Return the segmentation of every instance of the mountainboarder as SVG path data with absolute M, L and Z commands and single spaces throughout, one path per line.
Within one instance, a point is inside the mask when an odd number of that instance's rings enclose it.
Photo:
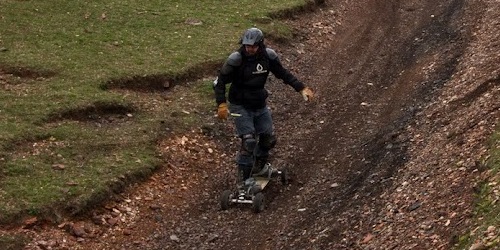
M 242 182 L 250 177 L 267 174 L 269 152 L 275 145 L 277 140 L 273 130 L 273 124 L 270 110 L 266 101 L 268 94 L 265 86 L 270 72 L 302 95 L 305 101 L 311 101 L 314 95 L 313 90 L 300 81 L 282 65 L 276 52 L 265 45 L 263 32 L 257 28 L 249 28 L 244 33 L 240 40 L 241 47 L 230 55 L 224 63 L 214 84 L 215 97 L 218 108 L 217 113 L 218 118 L 225 120 L 230 114 L 234 119 L 237 134 L 241 139 L 241 148 L 237 157 L 238 172 Z M 228 94 L 226 99 L 226 86 L 231 83 Z

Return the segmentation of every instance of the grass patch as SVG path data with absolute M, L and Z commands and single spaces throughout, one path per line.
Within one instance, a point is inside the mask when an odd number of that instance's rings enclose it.
M 139 2 L 129 0 L 119 1 L 92 1 L 74 2 L 58 0 L 36 1 L 23 1 L 7 0 L 2 2 L 0 17 L 0 161 L 0 223 L 16 222 L 24 215 L 46 216 L 48 208 L 61 208 L 65 212 L 76 213 L 129 182 L 138 179 L 162 165 L 156 151 L 156 141 L 166 132 L 182 132 L 205 122 L 197 114 L 213 111 L 211 80 L 196 80 L 204 76 L 215 76 L 217 68 L 235 47 L 244 29 L 257 25 L 270 37 L 285 39 L 292 37 L 291 30 L 275 17 L 294 14 L 289 10 L 302 11 L 309 3 L 304 0 L 275 1 L 261 0 L 227 2 L 203 0 L 199 1 Z
M 481 246 L 479 249 L 497 249 L 500 245 L 500 203 L 499 205 L 500 197 L 500 131 L 498 128 L 490 140 L 490 157 L 484 162 L 488 168 L 488 178 L 481 186 L 479 194 L 478 192 L 475 213 L 475 220 L 477 224 L 476 228 L 468 234 L 461 237 L 457 249 L 469 249 L 472 245 Z

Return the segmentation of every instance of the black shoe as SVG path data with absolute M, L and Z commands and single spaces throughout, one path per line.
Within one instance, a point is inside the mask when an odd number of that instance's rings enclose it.
M 238 166 L 238 180 L 240 180 L 244 183 L 245 180 L 251 177 L 250 175 L 251 175 L 252 168 L 251 166 L 247 166 L 242 165 Z

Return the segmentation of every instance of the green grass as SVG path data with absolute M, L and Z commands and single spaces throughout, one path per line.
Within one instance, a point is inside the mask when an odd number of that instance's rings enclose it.
M 176 102 L 164 104 L 155 91 L 135 92 L 102 88 L 111 80 L 134 79 L 151 76 L 165 76 L 169 78 L 189 74 L 190 70 L 208 62 L 219 65 L 236 46 L 243 29 L 256 25 L 271 37 L 282 38 L 291 37 L 291 30 L 281 22 L 272 18 L 282 10 L 299 8 L 306 4 L 305 0 L 273 1 L 266 0 L 222 1 L 201 0 L 197 1 L 86 1 L 38 0 L 30 1 L 2 0 L 0 7 L 0 71 L 10 73 L 0 80 L 0 178 L 0 223 L 7 223 L 28 214 L 41 216 L 48 207 L 63 207 L 75 204 L 86 204 L 98 194 L 102 194 L 121 177 L 153 170 L 162 163 L 157 158 L 155 143 L 166 123 L 174 131 L 181 132 L 203 122 L 193 114 L 173 117 L 173 113 L 181 113 L 185 107 Z M 197 81 L 186 95 L 189 100 L 195 100 L 192 109 L 211 111 L 213 104 L 210 83 Z
M 3 250 L 12 250 L 23 249 L 23 248 L 25 244 L 28 240 L 25 236 L 21 236 L 17 235 L 18 236 L 4 235 L 0 235 L 0 246 L 1 246 Z
M 474 231 L 467 234 L 461 237 L 457 249 L 469 249 L 471 245 L 477 242 L 482 242 L 484 247 L 483 249 L 495 249 L 500 246 L 500 237 L 498 233 L 500 222 L 500 205 L 498 200 L 500 191 L 500 130 L 497 129 L 490 140 L 490 157 L 485 162 L 489 172 L 489 178 L 486 182 L 481 184 L 481 189 L 477 196 L 477 201 L 475 207 L 475 220 L 478 224 Z M 487 238 L 486 232 L 490 226 L 496 226 L 496 237 L 491 238 Z

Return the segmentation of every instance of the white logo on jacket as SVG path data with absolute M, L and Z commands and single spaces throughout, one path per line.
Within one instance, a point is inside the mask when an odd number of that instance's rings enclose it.
M 265 68 L 263 67 L 259 62 L 256 67 L 256 71 L 252 72 L 254 74 L 260 74 L 267 73 L 268 71 L 263 69 Z

